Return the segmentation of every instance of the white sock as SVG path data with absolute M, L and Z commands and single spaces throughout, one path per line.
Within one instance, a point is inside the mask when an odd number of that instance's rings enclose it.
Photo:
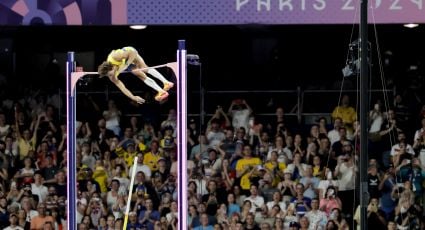
M 161 83 L 165 83 L 164 84 L 168 82 L 161 73 L 160 73 L 155 69 L 148 69 L 147 73 L 151 75 L 157 79 L 161 81 L 163 82 Z
M 145 85 L 146 84 L 157 91 L 160 92 L 162 91 L 162 88 L 160 87 L 159 86 L 155 81 L 148 77 L 146 77 L 146 79 L 144 81 Z

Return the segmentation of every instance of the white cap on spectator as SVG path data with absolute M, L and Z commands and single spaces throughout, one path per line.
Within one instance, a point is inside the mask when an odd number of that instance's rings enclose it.
M 161 161 L 161 160 L 165 161 L 165 158 L 161 157 L 159 158 L 158 158 L 157 162 Z

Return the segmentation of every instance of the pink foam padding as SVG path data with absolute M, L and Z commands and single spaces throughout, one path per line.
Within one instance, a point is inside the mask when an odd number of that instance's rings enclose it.
M 29 11 L 29 10 L 24 0 L 18 0 L 12 7 L 11 9 L 15 12 L 22 16 L 25 16 Z
M 123 25 L 127 24 L 127 0 L 122 0 L 120 1 L 110 1 L 111 3 L 111 11 L 112 9 L 111 16 L 112 24 L 115 25 Z
M 67 6 L 63 9 L 66 18 L 67 24 L 68 25 L 82 25 L 82 21 L 81 12 L 76 2 L 73 2 L 73 3 Z
M 167 67 L 171 68 L 173 70 L 174 74 L 176 77 L 177 79 L 178 74 L 178 70 L 177 72 L 178 66 L 177 62 L 173 62 L 171 63 L 167 63 Z

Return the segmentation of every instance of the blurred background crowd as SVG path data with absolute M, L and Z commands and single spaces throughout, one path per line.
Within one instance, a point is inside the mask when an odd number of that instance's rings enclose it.
M 190 229 L 353 229 L 360 223 L 356 187 L 359 169 L 359 125 L 356 107 L 348 95 L 343 95 L 329 117 L 319 117 L 312 125 L 288 120 L 283 107 L 275 106 L 275 115 L 264 118 L 255 115 L 262 111 L 255 111 L 247 100 L 236 97 L 213 107 L 215 111 L 202 126 L 196 117 L 190 117 L 187 128 L 188 146 L 187 156 L 189 181 L 184 186 L 188 186 L 188 225 Z M 178 212 L 177 193 L 176 110 L 171 106 L 163 116 L 150 110 L 156 107 L 152 104 L 139 105 L 119 103 L 113 99 L 98 98 L 85 94 L 79 96 L 77 123 L 77 220 L 79 229 L 122 229 L 128 196 L 132 196 L 127 229 L 176 229 Z M 6 229 L 64 229 L 66 225 L 66 178 L 67 174 L 66 121 L 61 117 L 60 110 L 63 97 L 38 90 L 27 97 L 3 100 L 0 115 L 0 228 Z M 370 109 L 368 183 L 370 202 L 368 209 L 368 223 L 370 227 L 394 229 L 419 229 L 423 227 L 423 195 L 425 172 L 425 110 L 415 114 L 405 105 L 401 95 L 397 95 L 386 109 L 382 101 L 373 102 Z M 130 175 L 136 170 L 134 186 L 130 188 Z M 147 91 L 143 96 L 148 99 L 152 96 Z M 135 168 L 133 162 L 136 155 L 138 160 Z M 142 112 L 134 114 L 137 109 Z

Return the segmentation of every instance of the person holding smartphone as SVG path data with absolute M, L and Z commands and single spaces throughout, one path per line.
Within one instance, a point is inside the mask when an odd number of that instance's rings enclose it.
M 326 191 L 325 196 L 325 198 L 320 199 L 319 210 L 324 211 L 328 217 L 330 216 L 331 212 L 334 208 L 337 208 L 341 210 L 342 206 L 342 202 L 341 201 L 337 196 L 337 192 L 334 186 L 329 186 Z

